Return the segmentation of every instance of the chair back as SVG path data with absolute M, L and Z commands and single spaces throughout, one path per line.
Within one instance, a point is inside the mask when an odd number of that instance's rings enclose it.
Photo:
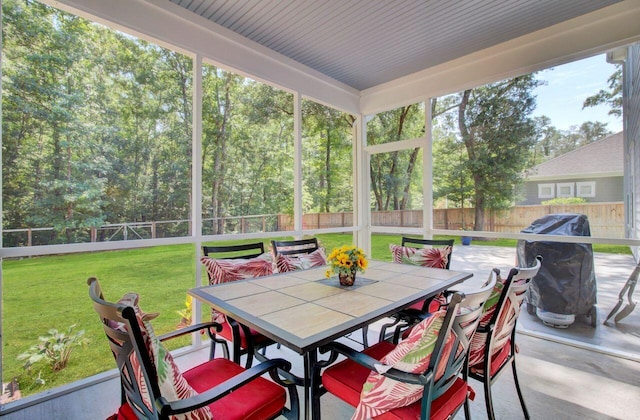
M 271 242 L 274 256 L 281 255 L 292 255 L 309 254 L 319 249 L 319 246 L 317 238 L 308 239 L 285 241 L 278 241 L 272 240 Z
M 156 369 L 147 351 L 134 309 L 126 305 L 111 303 L 104 300 L 101 286 L 96 278 L 92 277 L 87 280 L 89 287 L 89 295 L 93 302 L 93 306 L 100 318 L 101 322 L 119 371 L 123 393 L 122 398 L 122 404 L 126 400 L 139 418 L 145 418 L 149 419 L 158 418 L 159 414 L 153 403 L 160 393 Z M 148 406 L 144 401 L 140 386 L 145 387 L 152 401 Z M 141 368 L 137 370 L 133 364 L 137 362 Z
M 489 297 L 497 281 L 497 273 L 493 273 L 488 282 L 479 290 L 469 293 L 455 292 L 447 306 L 447 310 L 429 365 L 429 371 L 434 372 L 445 363 L 443 376 L 434 379 L 433 388 L 430 392 L 429 387 L 425 387 L 422 403 L 424 412 L 429 409 L 430 403 L 448 390 L 461 375 L 467 358 L 469 346 L 482 314 L 484 304 Z M 446 362 L 440 360 L 446 357 Z
M 249 259 L 258 257 L 264 253 L 264 245 L 262 242 L 253 243 L 237 245 L 211 246 L 202 246 L 204 255 L 212 258 L 227 259 Z M 208 269 L 206 271 L 209 279 L 209 283 L 212 284 L 212 276 Z M 247 253 L 247 251 L 252 251 L 254 252 Z
M 246 259 L 258 257 L 264 253 L 264 245 L 261 241 L 256 243 L 252 243 L 239 245 L 211 246 L 203 246 L 203 254 L 206 256 L 210 256 L 215 258 L 236 259 Z M 252 253 L 248 253 L 245 251 L 253 251 Z M 228 256 L 228 254 L 233 254 L 232 256 Z
M 420 247 L 427 245 L 433 247 L 448 247 L 448 249 L 446 269 L 450 269 L 451 257 L 454 243 L 454 239 L 448 240 L 438 240 L 420 239 L 408 237 L 402 237 L 402 241 L 401 246 L 407 246 L 413 248 L 419 248 L 411 245 L 420 245 Z
M 516 267 L 511 269 L 506 280 L 495 310 L 486 328 L 487 331 L 491 331 L 491 338 L 489 344 L 489 354 L 492 355 L 504 347 L 507 342 L 515 332 L 515 328 L 526 293 L 532 279 L 538 272 L 541 266 L 542 256 L 536 256 L 534 267 L 520 268 Z

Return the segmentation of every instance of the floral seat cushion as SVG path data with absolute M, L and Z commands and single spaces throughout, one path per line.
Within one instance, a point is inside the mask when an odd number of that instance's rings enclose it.
M 224 283 L 243 279 L 260 277 L 273 274 L 273 262 L 269 253 L 265 253 L 257 257 L 248 259 L 216 259 L 205 256 L 201 257 L 200 261 L 206 268 L 209 275 L 211 285 Z
M 401 245 L 390 244 L 389 247 L 392 254 L 393 262 L 403 264 L 418 265 L 428 267 L 445 269 L 446 267 L 452 250 L 450 246 L 435 248 L 416 248 L 400 246 Z M 439 310 L 447 304 L 446 297 L 442 294 L 437 294 L 430 302 L 428 308 L 428 312 L 435 312 Z M 424 301 L 420 301 L 411 306 L 410 309 L 422 310 L 424 305 Z
M 392 254 L 394 264 L 395 263 L 408 264 L 437 268 L 446 268 L 452 250 L 450 246 L 429 248 L 416 248 L 400 246 L 401 245 L 390 244 L 389 247 Z
M 277 271 L 281 273 L 312 268 L 315 267 L 327 265 L 327 260 L 323 248 L 320 248 L 308 254 L 287 255 L 277 254 L 275 263 Z
M 494 314 L 504 287 L 505 280 L 498 275 L 496 283 L 488 299 L 484 305 L 478 328 L 481 329 L 487 326 Z M 484 352 L 487 338 L 487 334 L 482 332 L 476 332 L 473 337 L 470 345 L 469 356 L 469 366 L 474 366 L 483 362 L 484 358 Z M 497 323 L 494 333 L 500 331 L 504 321 L 504 314 L 509 313 L 510 303 L 507 299 L 501 318 Z M 493 348 L 492 356 L 501 350 L 502 347 Z
M 170 401 L 189 398 L 198 394 L 189 384 L 178 368 L 172 356 L 156 336 L 152 326 L 149 321 L 159 314 L 148 314 L 142 311 L 138 305 L 139 295 L 135 293 L 127 293 L 120 299 L 119 303 L 133 308 L 144 340 L 146 349 L 154 366 L 156 367 L 159 387 L 163 397 Z M 130 357 L 136 381 L 140 388 L 144 403 L 151 409 L 153 403 L 144 380 L 143 371 L 138 358 L 134 352 Z M 173 419 L 212 419 L 213 417 L 209 408 L 206 406 L 185 414 L 171 417 Z M 124 325 L 120 325 L 115 327 L 124 330 Z
M 363 386 L 360 401 L 351 420 L 363 420 L 372 418 L 399 407 L 409 406 L 421 398 L 424 390 L 423 386 L 404 383 L 386 377 L 381 374 L 392 368 L 412 373 L 421 373 L 427 369 L 441 328 L 446 311 L 438 311 L 414 327 L 408 337 L 400 343 L 390 352 L 382 358 L 377 372 L 371 372 Z M 447 360 L 453 345 L 453 335 L 450 335 L 446 342 L 442 357 L 436 369 L 436 380 L 443 375 Z
M 217 259 L 206 256 L 201 257 L 200 261 L 206 267 L 209 277 L 209 285 L 220 284 L 240 280 L 267 276 L 273 274 L 273 264 L 271 256 L 268 252 L 257 257 L 246 259 L 241 258 L 235 259 Z M 231 340 L 231 333 L 229 328 L 224 324 L 227 324 L 226 317 L 222 314 L 212 309 L 212 320 L 223 325 L 223 330 L 220 335 Z

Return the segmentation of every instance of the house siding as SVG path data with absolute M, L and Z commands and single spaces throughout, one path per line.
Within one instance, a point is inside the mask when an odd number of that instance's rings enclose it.
M 572 183 L 574 187 L 574 196 L 576 196 L 576 182 L 595 182 L 595 197 L 585 197 L 587 202 L 621 202 L 624 200 L 623 185 L 623 176 L 615 176 L 617 177 L 585 178 L 562 179 L 543 181 L 529 181 L 524 183 L 521 196 L 524 198 L 518 204 L 525 205 L 538 205 L 545 201 L 552 199 L 550 198 L 538 198 L 538 186 L 541 184 L 557 184 Z M 557 188 L 555 196 L 557 198 Z
M 624 149 L 624 156 L 625 172 L 628 176 L 624 186 L 625 196 L 625 210 L 627 214 L 627 223 L 626 234 L 628 238 L 640 239 L 640 44 L 636 43 L 628 48 L 627 55 L 624 65 L 623 94 L 624 130 L 625 134 Z M 636 258 L 640 257 L 640 247 L 632 247 Z

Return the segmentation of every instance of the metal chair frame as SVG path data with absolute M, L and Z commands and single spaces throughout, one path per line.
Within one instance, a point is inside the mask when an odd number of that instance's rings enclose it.
M 231 328 L 232 332 L 233 353 L 232 357 L 234 362 L 240 364 L 241 355 L 247 355 L 247 359 L 244 366 L 248 368 L 252 366 L 253 358 L 257 356 L 258 360 L 263 361 L 267 358 L 258 356 L 258 350 L 262 350 L 263 357 L 268 346 L 275 343 L 271 340 L 264 340 L 258 346 L 253 338 L 254 336 L 249 328 L 239 323 L 231 317 L 225 316 Z M 216 257 L 228 259 L 246 259 L 258 257 L 264 253 L 264 244 L 261 242 L 237 245 L 215 245 L 203 246 L 203 252 L 204 256 L 212 256 L 214 253 Z M 213 337 L 211 351 L 215 352 L 216 343 L 222 345 L 225 358 L 229 358 L 229 351 L 227 340 L 218 338 L 215 333 L 209 334 Z M 247 348 L 241 348 L 241 328 L 246 338 Z M 247 253 L 247 251 L 255 251 L 251 253 Z M 232 254 L 230 257 L 225 254 Z
M 469 365 L 465 370 L 470 377 L 483 383 L 487 415 L 490 420 L 495 419 L 491 389 L 492 385 L 503 372 L 507 366 L 511 365 L 516 390 L 525 419 L 530 418 L 519 383 L 516 366 L 516 325 L 526 293 L 532 279 L 537 273 L 541 265 L 542 257 L 538 256 L 533 267 L 521 268 L 512 268 L 506 280 L 494 312 L 489 322 L 485 325 L 477 328 L 476 334 L 482 334 L 486 335 L 482 368 L 482 373 L 472 370 Z M 507 341 L 510 341 L 510 353 L 495 374 L 491 375 L 491 362 L 492 356 L 506 345 Z M 508 300 L 511 304 L 512 314 L 503 314 Z M 501 325 L 497 322 L 506 315 L 510 315 L 505 323 Z M 465 405 L 465 411 L 470 412 L 468 401 Z

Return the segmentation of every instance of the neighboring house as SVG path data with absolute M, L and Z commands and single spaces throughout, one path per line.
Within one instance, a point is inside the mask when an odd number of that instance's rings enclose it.
M 619 132 L 542 163 L 532 168 L 525 180 L 523 188 L 524 199 L 518 204 L 525 205 L 535 205 L 554 198 L 567 197 L 580 197 L 585 198 L 587 202 L 620 202 L 624 201 L 623 140 L 623 132 Z

